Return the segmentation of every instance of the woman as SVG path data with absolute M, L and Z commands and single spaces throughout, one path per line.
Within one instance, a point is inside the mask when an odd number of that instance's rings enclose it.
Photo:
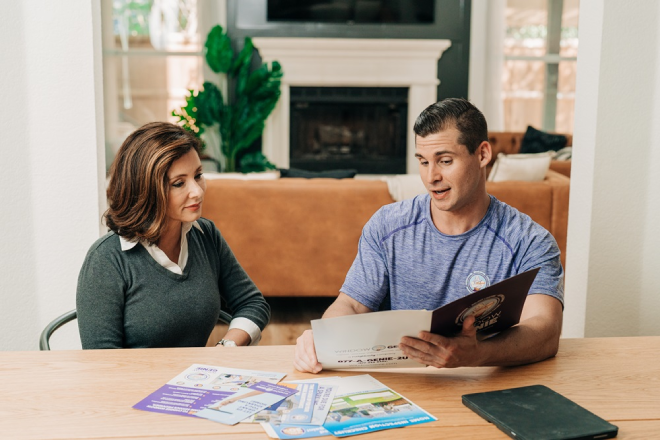
M 125 140 L 110 170 L 110 182 L 107 192 L 109 208 L 104 217 L 110 232 L 95 242 L 89 251 L 80 272 L 77 291 L 78 322 L 83 349 L 204 346 L 218 319 L 222 299 L 234 315 L 230 327 L 222 342 L 224 346 L 257 344 L 270 317 L 270 309 L 260 292 L 242 268 L 218 230 L 212 222 L 201 217 L 205 187 L 199 155 L 200 142 L 195 136 L 174 124 L 157 122 L 145 125 L 134 132 Z

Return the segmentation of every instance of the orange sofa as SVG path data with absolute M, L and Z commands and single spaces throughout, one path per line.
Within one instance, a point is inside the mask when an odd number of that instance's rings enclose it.
M 488 136 L 493 150 L 493 156 L 489 165 L 492 166 L 497 157 L 498 153 L 502 152 L 506 154 L 518 154 L 525 132 L 490 132 Z M 550 169 L 558 172 L 570 178 L 571 165 L 571 161 L 557 161 L 553 160 L 550 165 Z M 567 137 L 567 146 L 572 146 L 572 135 L 568 134 L 562 134 Z
M 359 238 L 364 224 L 380 207 L 393 201 L 385 181 L 353 179 L 315 179 L 287 178 L 276 180 L 236 180 L 228 179 L 208 180 L 203 216 L 215 222 L 242 265 L 265 296 L 336 296 L 355 257 Z M 549 169 L 544 182 L 487 182 L 487 189 L 489 193 L 525 213 L 552 233 L 557 241 L 565 263 L 568 198 L 570 178 Z

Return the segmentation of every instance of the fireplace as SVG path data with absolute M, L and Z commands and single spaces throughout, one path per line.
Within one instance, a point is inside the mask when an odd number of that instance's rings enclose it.
M 359 174 L 406 174 L 406 145 L 408 88 L 362 87 L 290 87 L 290 123 L 289 162 L 291 167 L 314 171 L 337 169 L 356 169 Z
M 392 174 L 385 168 L 389 166 L 394 173 L 417 174 L 417 161 L 414 156 L 414 136 L 412 129 L 415 119 L 423 109 L 436 101 L 438 80 L 437 69 L 438 59 L 451 44 L 450 40 L 282 38 L 261 37 L 252 39 L 264 62 L 279 61 L 284 71 L 280 100 L 267 122 L 262 141 L 262 150 L 269 159 L 280 168 L 298 167 L 310 170 L 336 168 L 358 168 L 360 173 Z M 303 145 L 301 153 L 291 153 L 291 143 L 299 127 L 298 116 L 318 119 L 316 106 L 321 104 L 323 92 L 333 90 L 346 102 L 371 107 L 346 113 L 351 117 L 345 119 L 341 116 L 328 117 L 329 122 L 333 117 L 339 124 L 320 129 L 302 128 L 309 134 L 301 134 Z M 369 144 L 373 122 L 359 121 L 363 114 L 388 113 L 387 119 L 400 121 L 399 128 L 390 128 L 393 137 L 405 137 L 403 144 L 384 144 L 371 156 L 355 145 Z M 360 160 L 376 167 L 383 151 L 394 152 L 391 159 L 383 160 L 381 171 L 362 171 Z M 296 103 L 300 89 L 317 88 L 316 95 Z M 378 100 L 388 101 L 388 105 L 378 110 L 379 102 L 371 102 L 369 95 L 376 90 L 383 95 Z M 388 94 L 396 95 L 402 101 L 391 101 L 395 108 L 390 110 Z M 314 158 L 311 152 L 315 149 L 321 155 Z M 351 97 L 357 88 L 361 89 L 358 96 Z M 403 159 L 395 159 L 399 154 L 403 154 Z M 350 157 L 353 162 L 343 161 Z

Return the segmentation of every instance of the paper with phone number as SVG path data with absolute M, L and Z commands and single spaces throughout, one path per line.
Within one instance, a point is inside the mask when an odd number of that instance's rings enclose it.
M 287 387 L 264 382 L 260 382 L 245 389 L 242 389 L 237 392 L 232 397 L 216 403 L 194 414 L 198 417 L 204 418 L 225 424 L 233 425 L 250 416 L 284 399 L 299 391 Z

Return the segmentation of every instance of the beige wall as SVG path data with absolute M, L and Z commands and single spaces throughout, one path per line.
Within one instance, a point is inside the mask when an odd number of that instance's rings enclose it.
M 607 2 L 583 1 L 580 5 L 580 46 L 578 60 L 576 111 L 567 254 L 566 307 L 563 336 L 601 336 L 660 335 L 660 321 L 656 318 L 660 308 L 660 237 L 657 226 L 660 221 L 660 154 L 658 143 L 660 135 L 660 3 L 654 0 L 639 0 L 632 8 L 629 2 L 620 0 Z

